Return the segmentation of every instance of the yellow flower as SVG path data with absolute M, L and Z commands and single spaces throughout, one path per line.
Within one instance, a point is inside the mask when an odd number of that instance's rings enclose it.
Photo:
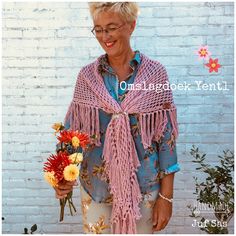
M 81 153 L 73 153 L 75 154 L 71 154 L 69 157 L 69 158 L 72 162 L 73 164 L 77 164 L 82 162 L 83 158 L 83 154 Z
M 62 123 L 54 123 L 52 126 L 52 127 L 55 131 L 55 133 L 53 134 L 55 134 L 60 131 L 63 126 Z
M 56 187 L 58 182 L 54 175 L 54 171 L 50 171 L 52 172 L 45 172 L 44 175 L 45 180 L 53 187 Z
M 72 139 L 72 146 L 76 148 L 80 146 L 80 141 L 78 137 L 74 136 Z
M 76 180 L 79 175 L 79 170 L 75 164 L 71 164 L 67 166 L 66 166 L 63 172 L 64 178 L 64 179 L 68 181 L 72 181 Z

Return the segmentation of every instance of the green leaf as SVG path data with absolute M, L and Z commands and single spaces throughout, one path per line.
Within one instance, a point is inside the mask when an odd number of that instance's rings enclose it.
M 37 229 L 37 225 L 35 223 L 31 228 L 31 233 L 35 232 Z

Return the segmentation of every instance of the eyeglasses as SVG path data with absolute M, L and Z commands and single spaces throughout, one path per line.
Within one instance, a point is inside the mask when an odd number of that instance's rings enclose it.
M 111 34 L 115 33 L 115 31 L 119 29 L 125 25 L 125 23 L 121 25 L 116 27 L 114 26 L 109 26 L 108 28 L 104 29 L 101 27 L 95 27 L 90 31 L 95 35 L 93 36 L 100 37 L 104 34 L 102 33 L 105 32 L 110 35 L 113 35 Z

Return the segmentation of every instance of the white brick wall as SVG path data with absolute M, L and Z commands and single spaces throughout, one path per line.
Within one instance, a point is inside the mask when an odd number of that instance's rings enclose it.
M 67 214 L 63 223 L 58 223 L 59 208 L 58 202 L 54 197 L 54 191 L 44 182 L 42 172 L 42 165 L 48 155 L 55 150 L 55 139 L 50 125 L 57 121 L 62 121 L 72 96 L 77 74 L 81 67 L 98 57 L 103 51 L 90 32 L 92 24 L 86 3 L 71 2 L 43 3 L 5 2 L 2 9 L 3 17 L 2 39 L 3 57 L 3 166 L 3 215 L 5 219 L 3 223 L 3 233 L 22 233 L 24 227 L 31 227 L 35 222 L 38 226 L 38 233 L 82 233 L 80 202 L 78 188 L 74 194 L 74 200 L 78 210 L 77 216 L 71 217 Z M 178 141 L 178 156 L 182 169 L 175 177 L 174 209 L 173 216 L 164 233 L 202 233 L 191 226 L 192 222 L 186 205 L 194 202 L 194 186 L 193 181 L 194 169 L 189 152 L 192 144 L 199 146 L 203 152 L 207 153 L 209 163 L 215 163 L 217 155 L 227 148 L 233 149 L 233 13 L 233 2 L 203 3 L 170 3 L 166 2 L 158 3 L 140 3 L 141 11 L 137 26 L 132 39 L 132 46 L 154 59 L 158 60 L 166 66 L 171 83 L 179 83 L 183 82 L 192 83 L 196 80 L 202 80 L 207 83 L 215 81 L 227 81 L 230 91 L 174 91 L 175 101 L 177 105 L 180 134 Z M 218 74 L 210 74 L 197 59 L 193 52 L 202 44 L 207 44 L 214 57 L 218 57 L 220 62 L 223 66 Z

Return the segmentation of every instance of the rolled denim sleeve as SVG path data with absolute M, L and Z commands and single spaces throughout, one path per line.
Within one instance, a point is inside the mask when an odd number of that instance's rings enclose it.
M 177 160 L 177 155 L 176 140 L 172 138 L 171 137 L 172 127 L 170 117 L 168 112 L 167 111 L 168 122 L 166 126 L 165 132 L 164 135 L 160 141 L 160 142 L 157 143 L 158 148 L 159 160 L 159 166 L 160 170 L 162 173 L 162 175 L 167 175 L 176 172 L 180 170 L 180 167 Z

